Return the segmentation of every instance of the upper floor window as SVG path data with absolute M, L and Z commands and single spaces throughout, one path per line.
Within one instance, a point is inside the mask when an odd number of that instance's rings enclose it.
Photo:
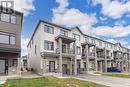
M 0 20 L 6 22 L 14 24 L 16 24 L 16 16 L 14 15 L 2 13 L 0 15 Z
M 49 26 L 45 25 L 44 28 L 44 32 L 52 34 L 54 34 L 54 27 Z
M 60 34 L 61 32 L 61 35 L 69 37 L 68 36 L 68 32 L 63 30 L 61 30 Z
M 78 50 L 76 51 L 78 56 L 79 55 L 81 54 L 81 50 L 80 47 L 75 48 Z
M 102 41 L 99 41 L 99 46 L 102 46 Z
M 54 42 L 49 41 L 45 40 L 44 41 L 44 49 L 47 50 L 54 50 Z
M 74 38 L 79 41 L 80 41 L 80 35 L 76 34 L 73 33 L 73 38 Z
M 85 42 L 89 42 L 89 38 L 87 37 L 84 38 Z
M 95 40 L 93 39 L 91 39 L 91 41 L 94 45 L 95 44 Z
M 8 44 L 15 45 L 16 41 L 16 36 L 17 35 L 8 33 L 0 32 L 0 43 L 4 44 Z

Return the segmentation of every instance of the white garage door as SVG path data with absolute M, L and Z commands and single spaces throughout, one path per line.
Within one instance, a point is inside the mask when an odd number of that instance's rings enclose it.
M 4 74 L 5 72 L 5 60 L 0 60 L 0 74 Z

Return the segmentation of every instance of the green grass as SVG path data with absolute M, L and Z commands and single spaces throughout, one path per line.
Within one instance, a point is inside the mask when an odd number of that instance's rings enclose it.
M 130 78 L 130 75 L 125 74 L 113 73 L 100 73 L 104 76 L 108 76 L 115 77 L 126 78 Z
M 10 80 L 7 80 L 6 85 L 6 87 L 68 87 L 65 85 L 70 84 L 74 84 L 78 86 L 79 87 L 106 87 L 108 86 L 100 85 L 95 83 L 84 81 L 79 80 L 71 78 L 66 78 L 62 79 L 64 78 L 61 79 L 53 77 L 42 77 L 40 78 L 26 79 Z M 3 85 L 0 85 L 0 87 L 3 87 Z

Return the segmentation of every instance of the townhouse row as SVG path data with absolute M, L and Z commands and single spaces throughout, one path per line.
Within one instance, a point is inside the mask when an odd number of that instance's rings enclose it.
M 71 29 L 69 28 L 64 27 L 42 20 L 40 20 L 37 25 L 35 30 L 29 42 L 27 47 L 28 49 L 28 57 L 29 67 L 34 69 L 35 72 L 42 75 L 54 74 L 63 75 L 65 74 L 70 75 L 76 75 L 81 73 L 96 72 L 94 71 L 107 72 L 107 67 L 115 67 L 119 68 L 123 71 L 125 72 L 129 72 L 130 70 L 130 56 L 129 58 L 130 51 L 129 49 L 124 47 L 119 43 L 114 44 L 91 36 L 85 34 L 77 27 Z

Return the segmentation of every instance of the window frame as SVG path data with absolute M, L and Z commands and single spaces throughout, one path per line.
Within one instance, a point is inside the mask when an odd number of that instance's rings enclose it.
M 77 55 L 81 55 L 81 47 L 77 46 L 76 49 L 76 53 Z
M 80 41 L 80 35 L 78 34 L 73 33 L 73 36 L 72 37 L 77 40 Z M 76 36 L 79 36 L 79 39 L 76 38 Z
M 64 36 L 68 37 L 68 31 L 62 30 L 60 30 L 60 34 Z M 62 33 L 63 31 L 63 35 Z
M 54 42 L 52 41 L 44 40 L 44 50 L 54 51 Z
M 51 34 L 54 34 L 54 27 L 46 25 L 44 25 L 44 32 Z
M 16 45 L 16 34 L 5 32 L 1 32 L 0 30 L 0 35 L 8 36 L 8 41 L 9 39 L 8 43 L 1 42 L 0 44 L 5 44 L 12 45 Z M 11 44 L 11 37 L 15 37 L 15 44 Z

